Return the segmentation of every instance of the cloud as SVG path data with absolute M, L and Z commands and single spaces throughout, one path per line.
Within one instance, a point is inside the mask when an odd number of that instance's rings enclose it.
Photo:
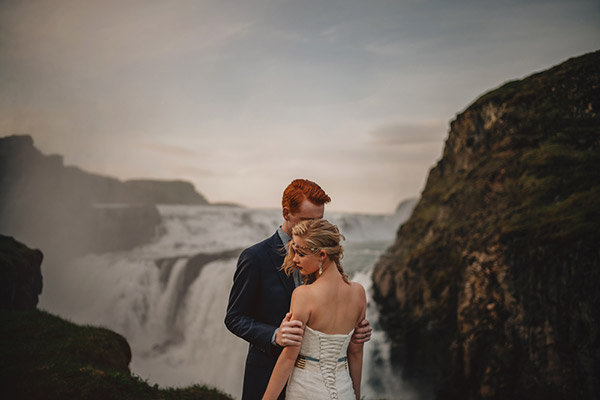
M 117 72 L 141 62 L 161 63 L 177 57 L 224 46 L 236 36 L 240 35 L 254 23 L 250 7 L 242 7 L 247 13 L 219 5 L 217 1 L 207 1 L 202 4 L 154 2 L 136 0 L 124 3 L 112 0 L 98 3 L 57 0 L 50 3 L 39 2 L 30 6 L 13 1 L 0 7 L 4 15 L 0 17 L 6 37 L 2 39 L 3 58 L 13 58 L 20 62 L 26 62 L 38 72 L 43 68 L 53 68 L 60 72 L 87 74 L 94 72 Z
M 169 172 L 173 174 L 173 176 L 178 177 L 178 179 L 183 179 L 196 180 L 201 177 L 204 178 L 209 177 L 213 177 L 216 175 L 215 172 L 209 169 L 205 168 L 198 167 L 193 165 L 179 165 L 172 168 Z
M 412 144 L 435 143 L 441 142 L 446 135 L 445 124 L 440 122 L 429 122 L 417 124 L 403 123 L 390 124 L 378 127 L 369 133 L 373 144 L 384 146 L 395 146 Z
M 343 5 L 315 0 L 295 1 L 144 0 L 87 2 L 72 0 L 34 1 L 2 0 L 0 10 L 0 133 L 30 133 L 42 151 L 64 154 L 66 162 L 97 172 L 127 178 L 150 176 L 163 179 L 190 178 L 211 200 L 236 200 L 243 191 L 246 205 L 276 205 L 282 188 L 292 177 L 307 176 L 339 190 L 336 203 L 346 209 L 393 210 L 399 199 L 417 194 L 430 165 L 440 156 L 449 119 L 486 90 L 596 48 L 600 34 L 598 1 L 591 0 L 534 0 L 525 3 L 514 0 L 491 2 L 425 0 L 375 1 L 347 0 Z
M 180 146 L 173 145 L 161 143 L 141 143 L 139 146 L 143 149 L 151 150 L 152 151 L 167 156 L 193 158 L 199 157 L 205 155 L 191 149 Z

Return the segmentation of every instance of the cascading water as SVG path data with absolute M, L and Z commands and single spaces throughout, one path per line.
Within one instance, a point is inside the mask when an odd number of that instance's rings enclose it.
M 247 343 L 227 331 L 223 322 L 237 258 L 242 249 L 271 235 L 280 223 L 281 211 L 208 206 L 159 206 L 164 228 L 156 241 L 127 252 L 87 255 L 62 266 L 44 272 L 45 290 L 39 306 L 79 323 L 102 325 L 120 333 L 128 339 L 133 351 L 132 371 L 152 383 L 171 386 L 182 386 L 200 383 L 217 387 L 236 397 L 240 396 Z M 396 229 L 412 212 L 412 206 L 393 215 L 384 216 L 326 213 L 325 217 L 337 224 L 346 237 L 343 265 L 350 276 L 365 286 L 368 294 L 371 285 L 370 272 L 375 261 L 393 239 Z M 413 396 L 390 366 L 384 334 L 375 328 L 372 339 L 366 346 L 363 373 L 363 393 L 366 398 L 396 398 L 409 399 Z M 377 329 L 377 310 L 370 301 L 367 316 L 373 326 Z

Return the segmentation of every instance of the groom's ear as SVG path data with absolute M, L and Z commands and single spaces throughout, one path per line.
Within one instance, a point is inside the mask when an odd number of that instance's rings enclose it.
M 286 222 L 289 218 L 290 211 L 287 207 L 283 207 L 282 212 L 284 220 L 286 220 Z

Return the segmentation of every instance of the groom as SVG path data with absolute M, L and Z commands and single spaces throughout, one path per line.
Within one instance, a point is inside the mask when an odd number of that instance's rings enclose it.
M 245 367 L 242 400 L 260 399 L 264 393 L 278 357 L 283 347 L 291 345 L 301 345 L 303 329 L 300 321 L 290 319 L 289 309 L 292 291 L 303 282 L 296 270 L 289 278 L 281 269 L 286 252 L 286 246 L 291 238 L 292 228 L 302 220 L 323 218 L 325 204 L 332 200 L 315 182 L 303 179 L 296 179 L 289 184 L 284 191 L 282 199 L 282 211 L 284 222 L 271 237 L 244 250 L 239 257 L 231 291 L 225 319 L 225 324 L 230 331 L 250 343 Z M 365 342 L 370 339 L 371 331 L 369 323 L 365 319 L 355 330 L 352 340 L 356 342 Z M 284 399 L 285 391 L 281 394 L 280 399 Z

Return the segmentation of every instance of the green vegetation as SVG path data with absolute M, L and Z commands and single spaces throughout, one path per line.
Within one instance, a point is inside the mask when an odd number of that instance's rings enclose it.
M 160 388 L 156 385 L 150 385 L 129 371 L 128 366 L 131 356 L 129 345 L 123 337 L 109 330 L 90 326 L 79 326 L 45 312 L 35 309 L 26 311 L 0 310 L 0 398 L 15 400 L 22 399 L 51 400 L 75 399 L 122 400 L 130 399 L 215 400 L 226 400 L 231 398 L 218 390 L 198 385 L 181 389 L 167 388 Z

